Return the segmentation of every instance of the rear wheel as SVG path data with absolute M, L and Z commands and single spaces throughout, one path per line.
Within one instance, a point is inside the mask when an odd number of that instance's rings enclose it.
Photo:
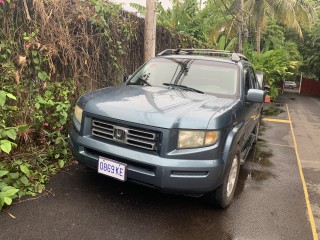
M 238 179 L 240 167 L 240 150 L 238 147 L 234 154 L 230 156 L 230 163 L 228 167 L 227 171 L 224 177 L 223 184 L 210 194 L 210 200 L 217 205 L 222 208 L 225 208 L 229 206 L 232 202 Z

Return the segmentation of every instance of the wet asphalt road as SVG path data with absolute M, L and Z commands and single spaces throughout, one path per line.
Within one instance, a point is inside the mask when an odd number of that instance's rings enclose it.
M 274 122 L 263 122 L 258 143 L 251 152 L 246 163 L 241 168 L 239 181 L 234 202 L 227 210 L 214 209 L 202 199 L 164 194 L 159 193 L 151 189 L 129 183 L 124 183 L 99 175 L 94 172 L 76 164 L 70 167 L 53 178 L 47 187 L 50 192 L 34 200 L 29 200 L 15 204 L 5 209 L 17 218 L 11 218 L 5 212 L 0 212 L 0 239 L 223 239 L 235 239 L 240 240 L 261 239 L 265 240 L 282 239 L 313 239 L 306 207 L 306 203 L 299 172 L 289 124 Z M 283 112 L 277 118 L 286 118 L 287 114 Z
M 297 146 L 308 191 L 311 207 L 313 214 L 318 237 L 320 240 L 320 96 L 307 96 L 299 95 L 293 91 L 288 91 L 281 100 L 286 101 L 291 116 L 294 134 L 297 142 Z

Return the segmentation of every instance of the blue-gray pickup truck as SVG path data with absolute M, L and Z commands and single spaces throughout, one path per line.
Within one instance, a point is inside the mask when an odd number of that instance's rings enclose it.
M 195 49 L 167 49 L 143 65 L 120 86 L 104 88 L 84 94 L 77 102 L 73 119 L 73 124 L 69 132 L 69 141 L 75 159 L 82 164 L 95 170 L 99 173 L 123 181 L 129 181 L 170 193 L 199 196 L 205 195 L 210 201 L 223 208 L 227 207 L 232 201 L 238 179 L 240 164 L 244 162 L 252 146 L 256 142 L 257 138 L 265 94 L 257 80 L 253 67 L 243 55 L 231 52 Z

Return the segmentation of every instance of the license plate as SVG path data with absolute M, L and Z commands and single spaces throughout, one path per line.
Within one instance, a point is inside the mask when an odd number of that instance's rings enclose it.
M 103 157 L 99 157 L 98 166 L 98 173 L 100 173 L 117 179 L 122 181 L 126 181 L 126 164 L 122 163 Z

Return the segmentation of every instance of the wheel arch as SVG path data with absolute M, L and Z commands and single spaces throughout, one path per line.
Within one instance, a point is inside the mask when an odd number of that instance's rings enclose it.
M 241 144 L 239 144 L 242 139 L 243 133 L 244 123 L 243 121 L 239 123 L 238 123 L 235 125 L 233 127 L 229 132 L 226 138 L 225 144 L 222 156 L 224 163 L 224 174 L 229 162 L 229 156 L 235 152 Z

